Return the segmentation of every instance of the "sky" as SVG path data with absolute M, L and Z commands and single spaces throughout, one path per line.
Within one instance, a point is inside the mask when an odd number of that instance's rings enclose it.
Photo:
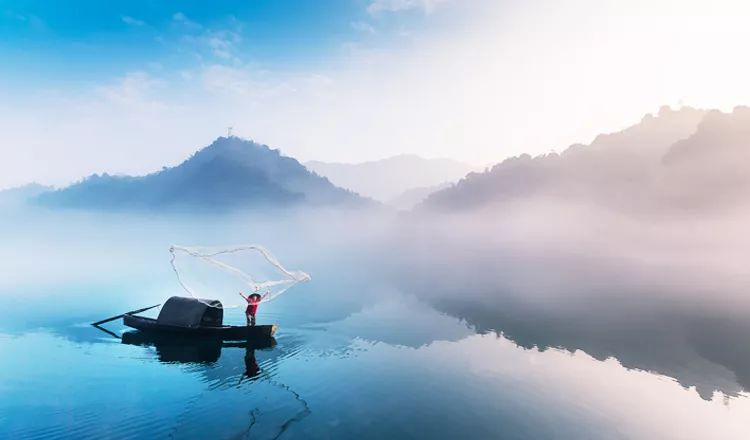
M 405 153 L 452 158 L 476 165 L 489 165 L 520 153 L 541 154 L 579 142 L 589 143 L 598 133 L 621 130 L 664 105 L 727 109 L 750 103 L 750 60 L 745 54 L 750 35 L 750 6 L 741 1 L 593 0 L 333 0 L 99 1 L 4 0 L 0 10 L 0 189 L 34 181 L 61 186 L 93 173 L 142 174 L 176 164 L 232 127 L 234 134 L 273 146 L 300 160 L 359 162 Z

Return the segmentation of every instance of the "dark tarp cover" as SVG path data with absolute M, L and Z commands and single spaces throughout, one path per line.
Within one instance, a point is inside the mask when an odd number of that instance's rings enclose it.
M 157 320 L 158 324 L 186 327 L 213 326 L 221 326 L 223 321 L 223 312 L 222 305 L 218 300 L 200 299 L 173 296 L 168 299 L 162 307 Z

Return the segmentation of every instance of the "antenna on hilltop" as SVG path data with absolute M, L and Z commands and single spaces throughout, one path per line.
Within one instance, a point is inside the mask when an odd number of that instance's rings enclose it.
M 234 135 L 232 135 L 233 128 L 234 127 L 230 126 L 227 129 L 227 137 L 230 138 Z

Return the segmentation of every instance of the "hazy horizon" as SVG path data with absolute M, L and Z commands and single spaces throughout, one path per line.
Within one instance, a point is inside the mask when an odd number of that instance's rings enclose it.
M 292 6 L 223 2 L 210 8 L 195 4 L 132 3 L 126 7 L 92 2 L 83 5 L 84 15 L 39 3 L 7 4 L 0 15 L 2 44 L 7 66 L 0 75 L 0 128 L 4 134 L 0 187 L 16 186 L 31 181 L 59 185 L 96 172 L 141 174 L 174 164 L 234 126 L 234 133 L 270 145 L 301 161 L 360 162 L 406 153 L 446 158 L 482 165 L 526 152 L 533 155 L 591 140 L 596 134 L 620 130 L 664 105 L 726 110 L 750 102 L 744 83 L 750 67 L 740 55 L 750 32 L 744 24 L 749 6 L 738 1 L 683 2 L 678 9 L 669 2 L 604 2 L 579 0 L 563 5 L 541 0 L 522 3 L 390 0 L 329 0 L 323 3 L 302 1 Z
M 638 119 L 616 130 L 595 133 L 588 142 L 576 142 L 536 154 L 527 152 L 520 152 L 516 155 L 505 157 L 500 161 L 483 164 L 475 164 L 444 156 L 436 157 L 406 152 L 378 158 L 352 161 L 328 161 L 315 159 L 305 160 L 295 157 L 280 148 L 249 137 L 239 136 L 235 133 L 231 133 L 230 136 L 267 146 L 272 149 L 279 150 L 282 155 L 296 160 L 301 164 L 309 168 L 308 164 L 323 166 L 367 166 L 390 162 L 396 159 L 421 159 L 432 162 L 447 161 L 470 168 L 477 172 L 490 169 L 508 159 L 529 154 L 533 157 L 541 156 L 550 152 L 557 153 L 563 152 L 570 148 L 580 145 L 589 145 L 601 137 L 619 133 L 631 127 L 636 126 L 646 118 L 656 116 L 666 111 L 679 112 L 683 110 L 697 110 L 703 112 L 715 111 L 724 112 L 719 109 L 700 109 L 685 105 L 674 107 L 662 104 L 657 111 L 645 113 Z M 177 166 L 205 147 L 216 141 L 227 137 L 228 133 L 220 135 L 203 145 L 197 145 L 183 157 L 177 159 L 172 163 L 159 165 L 152 169 L 134 173 L 129 173 L 124 171 L 96 170 L 89 173 L 72 177 L 68 180 L 57 182 L 49 182 L 44 179 L 30 180 L 6 186 L 0 185 L 0 190 L 19 188 L 27 185 L 36 184 L 60 188 L 79 182 L 83 179 L 92 175 L 131 176 L 144 176 L 169 168 Z M 437 181 L 431 184 L 449 183 L 456 180 L 455 176 L 439 182 Z M 409 186 L 408 189 L 423 189 L 426 185 Z M 737 105 L 727 112 L 731 113 L 734 109 L 746 107 L 742 105 Z M 635 145 L 630 147 L 637 149 L 642 147 Z M 310 171 L 318 171 L 314 166 Z M 346 189 L 351 189 L 344 185 Z

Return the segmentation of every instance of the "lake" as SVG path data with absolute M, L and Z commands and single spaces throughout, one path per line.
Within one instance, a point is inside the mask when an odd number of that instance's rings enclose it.
M 329 225 L 362 222 L 325 214 L 306 224 L 297 218 L 251 221 L 240 217 L 191 219 L 74 214 L 41 215 L 38 211 L 7 215 L 0 223 L 1 256 L 4 266 L 0 295 L 4 302 L 0 317 L 0 438 L 332 438 L 562 438 L 665 439 L 750 438 L 750 352 L 745 343 L 750 335 L 744 309 L 700 306 L 687 302 L 635 300 L 622 292 L 644 288 L 625 283 L 608 286 L 614 293 L 603 302 L 586 295 L 578 301 L 520 300 L 509 285 L 497 282 L 495 276 L 469 277 L 480 269 L 459 251 L 453 260 L 425 260 L 410 266 L 411 252 L 389 245 L 387 221 L 369 220 L 366 235 Z M 307 271 L 313 278 L 260 308 L 257 321 L 279 325 L 274 344 L 268 346 L 153 339 L 112 322 L 104 326 L 112 335 L 87 324 L 129 310 L 156 304 L 181 293 L 168 262 L 170 243 L 217 245 L 255 242 L 265 243 L 286 266 Z M 245 320 L 240 310 L 226 310 L 225 321 L 238 325 Z

